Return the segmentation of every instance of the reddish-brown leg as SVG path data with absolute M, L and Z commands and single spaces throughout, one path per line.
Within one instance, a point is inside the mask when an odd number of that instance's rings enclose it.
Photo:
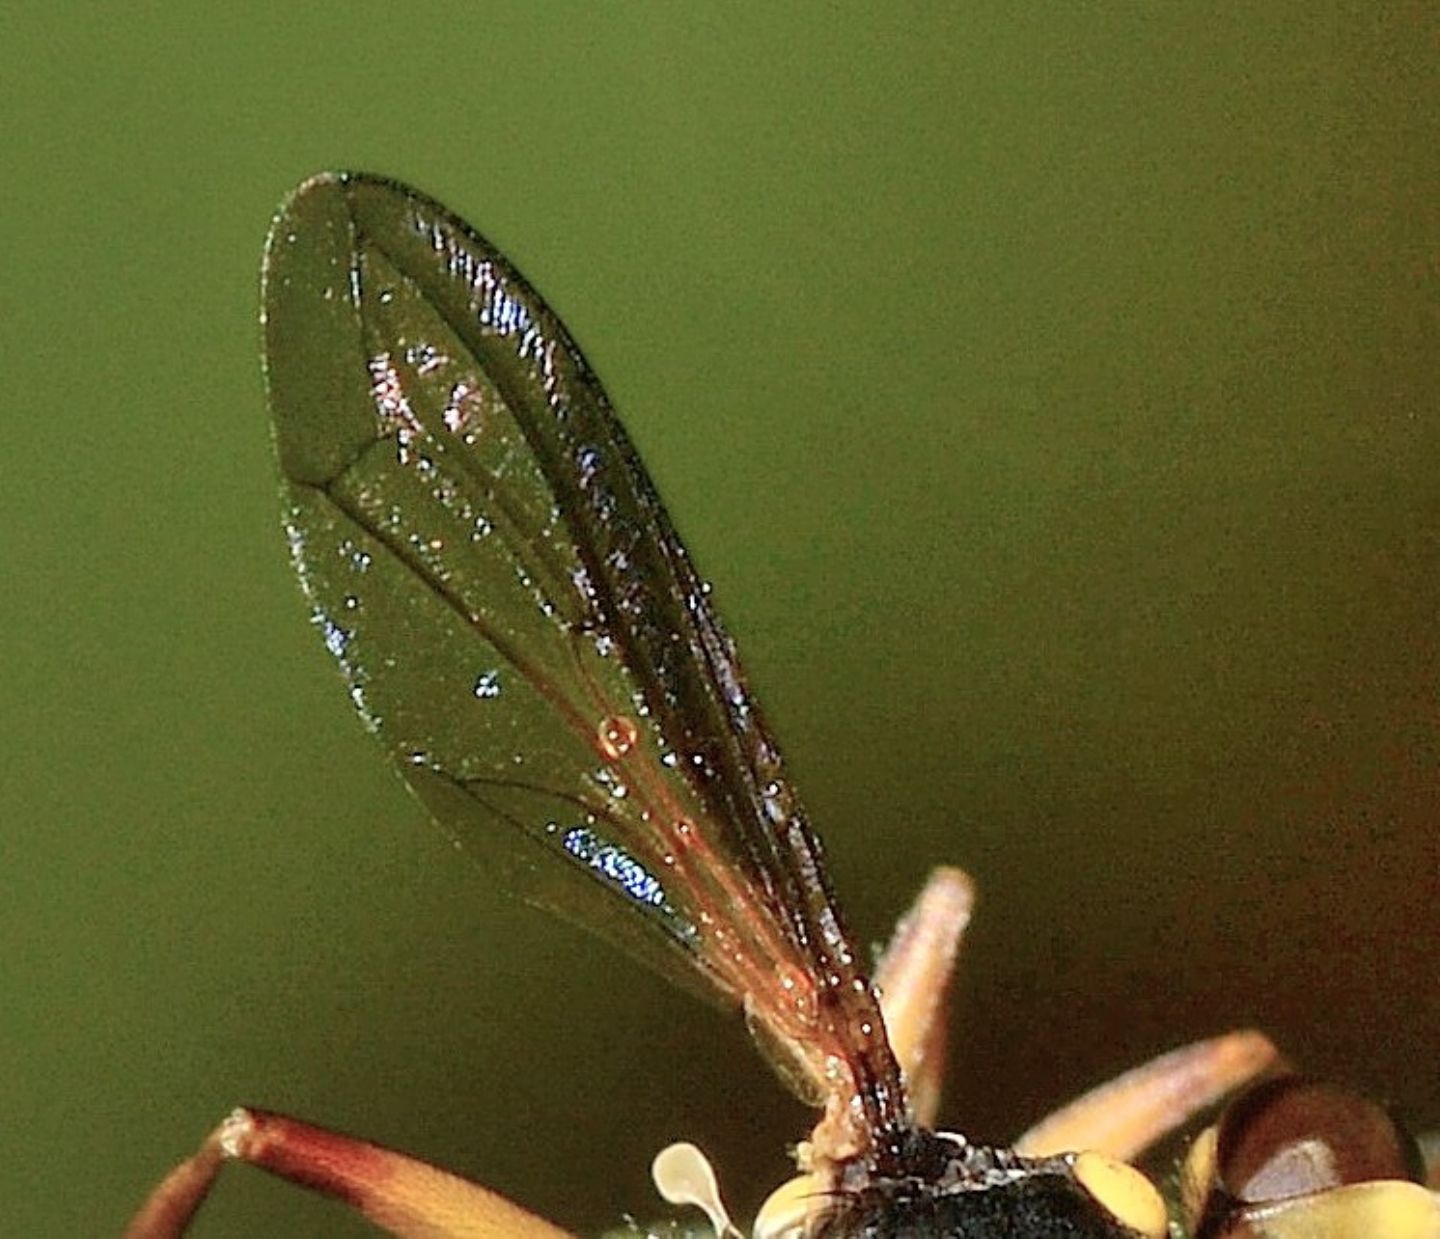
M 179 1166 L 158 1186 L 125 1231 L 124 1239 L 180 1239 L 223 1164 L 227 1158 L 249 1162 L 308 1188 L 341 1200 L 399 1239 L 575 1239 L 567 1233 L 488 1190 L 399 1153 L 279 1115 L 255 1110 L 237 1110 L 205 1141 L 194 1156 Z

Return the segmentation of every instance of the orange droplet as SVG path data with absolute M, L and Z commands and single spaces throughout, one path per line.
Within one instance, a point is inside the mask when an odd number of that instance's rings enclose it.
M 606 760 L 615 761 L 624 757 L 633 748 L 638 736 L 638 730 L 633 720 L 626 716 L 606 716 L 600 723 L 597 729 L 597 747 L 600 753 Z

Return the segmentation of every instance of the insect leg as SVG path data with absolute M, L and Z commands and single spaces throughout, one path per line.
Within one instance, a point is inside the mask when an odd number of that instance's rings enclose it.
M 196 1154 L 179 1166 L 156 1188 L 124 1233 L 124 1239 L 181 1239 L 226 1160 L 248 1161 L 291 1181 L 343 1201 L 397 1239 L 575 1239 L 491 1191 L 386 1148 L 334 1133 L 279 1114 L 242 1109 L 234 1111 L 204 1142 Z
M 970 878 L 958 868 L 942 867 L 934 869 L 914 904 L 898 924 L 874 974 L 890 1042 L 906 1079 L 914 1119 L 922 1126 L 932 1126 L 938 1110 L 944 1070 L 949 988 L 961 940 L 970 918 L 975 892 Z
M 1045 1118 L 1025 1132 L 1015 1144 L 1016 1151 L 1028 1156 L 1047 1156 L 1076 1150 L 1093 1150 L 1126 1162 L 1188 1119 L 1276 1063 L 1277 1051 L 1267 1037 L 1253 1030 L 1241 1030 L 1181 1047 L 1139 1066 L 1090 1091 Z

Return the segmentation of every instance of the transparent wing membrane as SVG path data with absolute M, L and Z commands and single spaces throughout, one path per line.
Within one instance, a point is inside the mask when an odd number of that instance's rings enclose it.
M 557 318 L 497 252 L 438 204 L 394 183 L 363 176 L 326 176 L 309 182 L 285 205 L 272 230 L 265 271 L 267 377 L 287 495 L 290 545 L 318 627 L 345 674 L 356 707 L 440 825 L 532 897 L 617 939 L 671 976 L 743 1010 L 783 1075 L 813 1100 L 862 1111 L 854 1134 L 862 1145 L 904 1123 L 904 1097 L 873 994 L 850 947 L 820 864 L 819 849 L 709 598 L 601 388 Z

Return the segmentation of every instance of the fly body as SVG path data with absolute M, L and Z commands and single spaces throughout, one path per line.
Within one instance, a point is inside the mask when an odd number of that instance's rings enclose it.
M 456 215 L 416 190 L 374 175 L 326 173 L 305 182 L 278 211 L 262 268 L 265 366 L 290 553 L 315 626 L 335 659 L 357 711 L 424 808 L 464 851 L 481 852 L 523 894 L 611 938 L 669 978 L 739 1015 L 779 1077 L 816 1109 L 815 1126 L 796 1149 L 797 1174 L 769 1196 L 749 1232 L 756 1239 L 1151 1239 L 1189 1230 L 1202 1239 L 1334 1239 L 1363 1233 L 1413 1239 L 1440 1235 L 1440 1208 L 1395 1128 L 1392 1155 L 1377 1154 L 1375 1115 L 1305 1088 L 1268 1094 L 1197 1141 L 1174 1215 L 1132 1162 L 1154 1142 L 1238 1086 L 1275 1069 L 1276 1051 L 1258 1032 L 1230 1032 L 1165 1054 L 1086 1094 L 999 1149 L 936 1131 L 949 979 L 972 905 L 971 881 L 957 869 L 937 868 L 873 971 L 852 943 L 808 816 L 712 601 L 599 381 L 557 316 L 499 251 Z M 273 1113 L 247 1108 L 234 1113 L 152 1195 L 127 1232 L 131 1239 L 179 1237 L 226 1159 L 244 1160 L 342 1199 L 394 1235 L 444 1239 L 562 1239 L 566 1232 L 490 1191 L 395 1152 Z M 656 1157 L 654 1181 L 675 1207 L 702 1210 L 716 1239 L 738 1237 L 703 1153 L 679 1143 Z

